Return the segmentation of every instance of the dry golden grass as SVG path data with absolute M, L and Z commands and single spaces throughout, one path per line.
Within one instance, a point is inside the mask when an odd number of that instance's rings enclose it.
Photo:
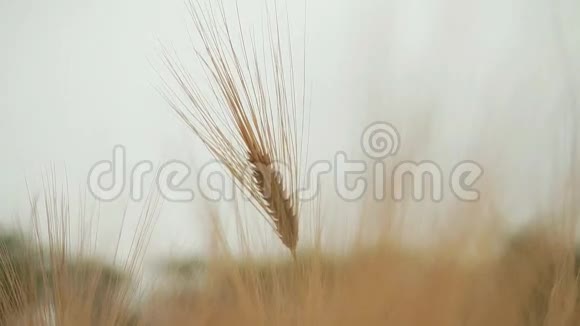
M 158 288 L 146 294 L 134 291 L 139 280 L 140 260 L 150 231 L 147 227 L 136 231 L 135 253 L 124 266 L 116 268 L 91 257 L 91 252 L 78 252 L 71 244 L 70 220 L 85 218 L 73 213 L 65 197 L 53 187 L 46 187 L 44 197 L 32 203 L 41 203 L 44 209 L 33 209 L 33 221 L 48 223 L 46 228 L 36 226 L 32 242 L 17 236 L 0 237 L 0 325 L 152 325 L 283 325 L 544 325 L 548 326 L 577 325 L 580 321 L 578 269 L 574 241 L 564 223 L 557 222 L 527 230 L 507 239 L 492 227 L 484 228 L 485 222 L 452 230 L 456 236 L 443 235 L 438 243 L 426 249 L 410 249 L 386 231 L 373 245 L 353 244 L 348 253 L 329 253 L 317 242 L 307 251 L 298 252 L 296 259 L 255 257 L 250 254 L 244 257 L 231 255 L 223 244 L 207 261 L 197 259 L 173 288 Z M 144 208 L 143 225 L 148 226 L 155 211 L 155 197 Z M 50 236 L 47 248 L 39 244 L 44 233 Z M 466 216 L 477 219 L 478 211 L 470 211 Z
M 220 262 L 208 267 L 210 278 L 205 287 L 197 290 L 154 296 L 145 309 L 145 315 L 153 325 L 424 325 L 577 325 L 580 312 L 576 297 L 578 286 L 573 250 L 540 233 L 530 233 L 519 239 L 502 254 L 484 262 L 465 263 L 449 249 L 420 252 L 407 251 L 395 246 L 385 246 L 362 252 L 354 252 L 349 256 L 331 259 L 316 253 L 298 259 L 295 263 L 250 263 Z
M 78 253 L 70 244 L 70 220 L 84 217 L 71 214 L 65 196 L 56 195 L 49 189 L 44 203 L 46 210 L 36 212 L 35 221 L 45 220 L 49 225 L 45 232 L 52 235 L 46 249 L 38 241 L 26 242 L 17 237 L 7 237 L 0 241 L 1 280 L 0 285 L 0 325 L 160 325 L 360 325 L 544 325 L 548 326 L 577 325 L 580 321 L 580 307 L 578 303 L 578 271 L 573 238 L 568 237 L 569 230 L 558 225 L 538 227 L 512 238 L 498 251 L 496 242 L 507 240 L 492 228 L 460 228 L 462 233 L 454 237 L 442 237 L 439 243 L 427 249 L 412 249 L 402 245 L 386 232 L 372 245 L 353 245 L 348 253 L 336 254 L 325 253 L 322 246 L 315 246 L 309 251 L 299 252 L 295 259 L 268 260 L 262 257 L 238 257 L 226 251 L 217 252 L 207 261 L 197 261 L 186 276 L 172 288 L 159 288 L 147 294 L 134 292 L 134 285 L 139 282 L 140 256 L 145 248 L 148 231 L 140 230 L 135 241 L 137 254 L 123 268 L 117 269 L 91 258 L 90 252 Z M 201 281 L 190 287 L 187 277 Z M 37 240 L 42 229 L 36 227 Z M 466 249 L 475 245 L 475 253 Z M 469 217 L 478 216 L 473 210 Z M 146 213 L 143 221 L 151 219 Z
M 22 239 L 22 246 L 16 247 L 12 244 L 1 249 L 0 254 L 2 280 L 0 282 L 1 293 L 0 298 L 0 325 L 128 325 L 134 317 L 130 307 L 132 288 L 131 279 L 121 271 L 102 262 L 85 260 L 85 255 L 76 255 L 61 246 L 51 246 L 41 252 L 31 247 Z
M 82 202 L 78 210 L 73 210 L 68 199 L 66 187 L 59 187 L 53 171 L 45 180 L 43 194 L 30 198 L 31 210 L 32 236 L 28 237 L 19 232 L 6 233 L 0 239 L 0 325 L 71 325 L 117 325 L 122 326 L 137 325 L 138 320 L 133 308 L 135 288 L 134 278 L 139 275 L 143 251 L 146 247 L 149 234 L 157 213 L 158 198 L 151 194 L 141 214 L 141 223 L 135 232 L 130 255 L 122 266 L 114 259 L 108 265 L 93 256 L 94 234 L 86 233 L 84 222 L 93 223 L 92 218 L 87 216 Z M 78 230 L 73 229 L 72 221 L 80 222 Z M 78 243 L 72 240 L 75 236 L 79 238 Z

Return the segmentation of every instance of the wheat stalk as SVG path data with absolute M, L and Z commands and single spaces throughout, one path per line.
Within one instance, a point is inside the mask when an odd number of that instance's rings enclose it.
M 164 62 L 178 87 L 172 87 L 166 80 L 164 93 L 172 108 L 217 159 L 224 164 L 236 183 L 248 196 L 294 257 L 298 240 L 298 225 L 299 203 L 297 195 L 299 170 L 298 163 L 302 148 L 299 137 L 303 132 L 303 117 L 298 106 L 291 42 L 282 42 L 278 5 L 274 0 L 273 19 L 268 14 L 265 38 L 259 47 L 259 43 L 253 35 L 248 38 L 241 25 L 239 10 L 236 3 L 237 24 L 228 23 L 223 3 L 203 5 L 196 1 L 189 1 L 189 7 L 197 36 L 202 45 L 194 49 L 206 79 L 201 81 L 193 77 L 175 55 L 165 49 L 163 55 Z M 302 109 L 304 102 L 304 93 L 302 93 Z

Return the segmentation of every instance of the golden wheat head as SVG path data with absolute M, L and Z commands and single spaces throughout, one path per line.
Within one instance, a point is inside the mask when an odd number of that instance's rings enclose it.
M 295 255 L 298 238 L 298 223 L 299 205 L 298 196 L 299 158 L 303 150 L 299 139 L 303 132 L 303 122 L 304 92 L 298 97 L 293 64 L 293 52 L 288 38 L 283 43 L 278 7 L 275 0 L 273 9 L 267 7 L 268 17 L 262 40 L 257 40 L 253 33 L 248 36 L 240 22 L 239 9 L 236 4 L 237 22 L 233 25 L 226 20 L 226 9 L 221 1 L 204 5 L 196 1 L 190 1 L 189 7 L 200 46 L 195 51 L 202 68 L 199 75 L 193 76 L 183 64 L 167 51 L 163 54 L 164 61 L 177 87 L 166 83 L 165 95 L 175 112 L 202 141 L 231 174 L 235 182 L 249 197 L 278 235 L 284 245 Z

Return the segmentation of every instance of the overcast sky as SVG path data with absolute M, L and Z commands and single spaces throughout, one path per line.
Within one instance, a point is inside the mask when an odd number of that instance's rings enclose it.
M 510 219 L 509 224 L 520 225 L 532 216 L 558 205 L 559 192 L 567 175 L 574 118 L 578 120 L 578 104 L 573 104 L 580 88 L 580 4 L 573 0 L 496 0 L 474 1 L 452 0 L 307 0 L 307 79 L 311 87 L 310 105 L 311 119 L 310 145 L 313 159 L 330 159 L 340 150 L 363 158 L 359 144 L 363 128 L 374 120 L 390 121 L 400 131 L 402 150 L 415 160 L 432 160 L 446 169 L 463 160 L 477 160 L 486 172 L 487 197 Z M 154 87 L 160 84 L 159 42 L 174 45 L 186 61 L 195 59 L 187 50 L 187 14 L 182 0 L 78 0 L 32 1 L 0 0 L 0 181 L 0 213 L 7 224 L 26 207 L 25 178 L 37 192 L 42 169 L 54 164 L 62 177 L 65 166 L 74 197 L 78 188 L 85 190 L 88 169 L 98 161 L 110 159 L 115 145 L 126 146 L 128 164 L 147 159 L 157 164 L 176 159 L 202 164 L 209 157 L 202 147 L 179 122 Z M 202 251 L 208 235 L 200 216 L 207 215 L 203 200 L 187 204 L 165 204 L 153 237 L 152 253 Z M 100 224 L 105 245 L 115 238 L 127 197 L 115 203 L 103 205 Z M 356 215 L 354 203 L 342 203 L 329 194 L 323 206 L 328 216 Z M 289 4 L 295 40 L 303 34 L 303 0 Z M 257 0 L 238 0 L 249 21 L 258 21 Z M 128 220 L 129 229 L 135 225 L 136 218 Z

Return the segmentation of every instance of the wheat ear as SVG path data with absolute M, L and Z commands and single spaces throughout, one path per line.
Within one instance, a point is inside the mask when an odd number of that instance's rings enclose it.
M 173 87 L 166 81 L 166 96 L 173 109 L 216 158 L 224 164 L 236 183 L 248 196 L 294 257 L 298 240 L 298 225 L 299 203 L 297 195 L 299 170 L 298 163 L 302 148 L 298 138 L 304 130 L 298 106 L 291 42 L 282 42 L 278 8 L 274 0 L 274 19 L 268 15 L 264 40 L 259 47 L 255 37 L 247 38 L 240 20 L 239 9 L 236 4 L 237 24 L 228 23 L 223 2 L 203 5 L 199 2 L 191 0 L 189 6 L 198 40 L 203 45 L 194 49 L 206 79 L 194 78 L 174 54 L 164 50 L 164 61 L 177 87 Z M 267 8 L 268 14 L 273 11 Z M 304 103 L 302 94 L 302 109 Z

